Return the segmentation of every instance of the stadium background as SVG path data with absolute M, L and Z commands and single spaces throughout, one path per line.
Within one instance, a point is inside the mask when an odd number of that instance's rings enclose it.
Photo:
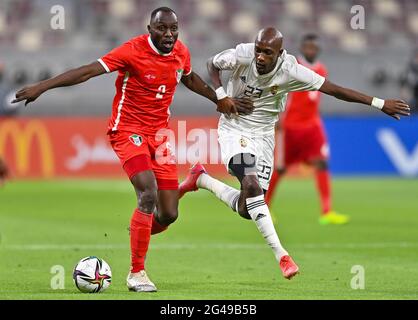
M 69 271 L 82 256 L 97 254 L 108 261 L 114 271 L 114 285 L 105 298 L 136 298 L 125 293 L 124 280 L 129 253 L 126 228 L 135 200 L 131 187 L 107 143 L 105 131 L 113 97 L 115 74 L 101 76 L 79 86 L 52 90 L 26 108 L 20 105 L 14 110 L 8 102 L 19 87 L 94 60 L 131 37 L 145 32 L 151 10 L 161 5 L 169 6 L 177 11 L 180 23 L 180 38 L 191 48 L 193 69 L 207 80 L 205 62 L 209 56 L 244 41 L 253 41 L 258 29 L 270 25 L 278 27 L 284 35 L 284 44 L 289 53 L 297 54 L 299 38 L 307 31 L 319 33 L 323 50 L 320 58 L 328 67 L 331 81 L 384 98 L 404 98 L 413 103 L 414 76 L 409 77 L 418 42 L 418 2 L 414 0 L 264 0 L 166 0 L 1 0 L 0 5 L 0 60 L 3 77 L 0 86 L 0 155 L 4 156 L 10 167 L 12 180 L 0 190 L 0 298 L 78 299 L 68 271 L 65 291 L 58 293 L 50 288 L 50 267 L 60 263 Z M 322 229 L 317 223 L 319 204 L 310 179 L 289 179 L 281 186 L 271 211 L 278 214 L 280 236 L 294 253 L 304 272 L 300 279 L 284 286 L 272 262 L 271 254 L 252 224 L 241 222 L 206 192 L 193 193 L 180 203 L 180 220 L 165 233 L 153 240 L 149 260 L 150 270 L 161 291 L 156 298 L 305 298 L 417 298 L 417 235 L 418 119 L 416 115 L 398 122 L 364 106 L 345 103 L 323 95 L 321 107 L 331 147 L 331 165 L 336 207 L 353 218 L 348 228 Z M 172 108 L 172 127 L 177 128 L 177 120 L 186 120 L 187 130 L 202 128 L 207 132 L 217 126 L 215 106 L 179 85 Z M 350 289 L 350 267 L 359 263 L 367 268 L 367 291 Z M 365 10 L 365 30 L 353 30 L 350 25 L 352 5 L 362 5 Z M 65 30 L 51 30 L 52 5 L 62 5 L 65 10 Z M 222 165 L 209 166 L 211 172 L 223 178 L 228 178 Z M 294 175 L 310 178 L 310 171 L 303 166 L 295 170 Z M 181 167 L 183 175 L 188 164 Z M 249 267 L 248 261 L 257 261 Z
M 0 92 L 1 104 L 0 108 L 14 124 L 3 124 L 0 133 L 0 153 L 5 153 L 15 177 L 80 176 L 94 174 L 112 175 L 120 173 L 116 159 L 109 148 L 105 148 L 106 117 L 110 114 L 115 74 L 102 76 L 82 85 L 48 92 L 26 109 L 21 105 L 15 110 L 7 103 L 18 87 L 96 59 L 133 36 L 146 32 L 150 11 L 161 4 L 171 6 L 178 12 L 180 23 L 180 38 L 191 48 L 193 69 L 208 80 L 204 64 L 209 56 L 242 42 L 250 42 L 261 27 L 272 25 L 278 27 L 284 35 L 284 45 L 288 52 L 297 55 L 299 39 L 308 29 L 321 35 L 323 50 L 321 58 L 329 68 L 330 79 L 337 83 L 358 89 L 382 98 L 397 97 L 412 100 L 411 90 L 407 89 L 405 78 L 416 48 L 418 31 L 417 2 L 413 0 L 353 1 L 308 0 L 285 1 L 188 0 L 184 1 L 86 0 L 63 1 L 7 0 L 0 3 L 0 59 L 4 75 Z M 373 174 L 418 176 L 418 154 L 416 150 L 417 122 L 414 118 L 395 123 L 370 108 L 346 103 L 324 96 L 321 105 L 332 149 L 331 168 L 335 174 Z M 210 119 L 208 129 L 216 126 L 216 108 L 203 98 L 189 92 L 180 84 L 171 111 L 178 119 L 193 116 L 196 121 Z M 83 144 L 90 155 L 91 163 L 86 163 L 87 168 L 44 169 L 38 162 L 47 162 L 51 166 L 62 166 L 76 156 Z M 91 128 L 80 133 L 71 126 L 60 126 L 61 120 L 78 122 L 73 116 L 87 116 L 103 123 L 84 127 Z M 65 30 L 51 30 L 51 7 L 61 5 L 65 10 Z M 352 29 L 351 21 L 356 12 L 351 12 L 352 5 L 362 5 L 365 10 L 365 30 Z M 210 169 L 220 174 L 224 171 L 221 165 Z M 45 117 L 54 116 L 55 120 L 44 121 Z M 61 157 L 64 149 L 67 159 Z M 96 168 L 90 171 L 89 164 Z M 25 139 L 36 139 L 25 143 Z M 32 160 L 20 159 L 25 156 Z

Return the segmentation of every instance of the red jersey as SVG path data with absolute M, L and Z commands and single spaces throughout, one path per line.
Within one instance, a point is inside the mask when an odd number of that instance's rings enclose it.
M 183 75 L 189 75 L 191 71 L 190 53 L 187 47 L 178 39 L 173 49 L 169 54 L 160 53 L 151 40 L 147 33 L 134 38 L 113 50 L 98 60 L 108 72 L 118 71 L 118 76 L 115 83 L 116 89 L 116 94 L 113 101 L 112 112 L 108 128 L 111 133 L 119 130 L 147 134 L 154 134 L 159 130 L 167 127 L 170 114 L 169 108 L 178 83 Z
M 293 92 L 289 94 L 288 101 L 283 119 L 283 127 L 299 127 L 319 123 L 320 119 L 319 107 L 320 101 L 320 91 L 303 91 L 301 92 Z M 298 58 L 298 63 L 312 70 L 322 76 L 327 77 L 328 73 L 325 65 L 320 62 L 317 62 L 313 64 L 308 63 L 304 58 Z

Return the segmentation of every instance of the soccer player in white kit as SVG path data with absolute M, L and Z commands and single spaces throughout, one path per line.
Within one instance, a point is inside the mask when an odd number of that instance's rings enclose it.
M 250 115 L 224 114 L 219 119 L 218 132 L 222 160 L 231 174 L 237 177 L 241 184 L 241 190 L 235 189 L 209 176 L 201 164 L 196 164 L 179 188 L 180 198 L 187 192 L 203 188 L 210 191 L 233 210 L 237 212 L 244 218 L 253 220 L 273 251 L 285 278 L 290 279 L 297 274 L 299 269 L 282 245 L 275 230 L 268 207 L 264 200 L 264 193 L 267 191 L 272 172 L 275 139 L 274 129 L 279 113 L 284 111 L 288 92 L 296 91 L 310 91 L 317 90 L 345 101 L 360 103 L 374 107 L 399 120 L 399 115 L 409 116 L 410 108 L 403 100 L 384 100 L 333 84 L 328 80 L 298 63 L 295 57 L 287 53 L 282 47 L 283 37 L 277 29 L 269 27 L 260 31 L 254 43 L 240 44 L 234 49 L 226 50 L 209 59 L 208 66 L 209 75 L 216 90 L 218 100 L 226 105 L 233 103 L 232 98 L 249 97 L 254 102 L 254 110 Z M 227 93 L 223 89 L 220 76 L 221 70 L 230 70 L 231 74 L 227 86 Z

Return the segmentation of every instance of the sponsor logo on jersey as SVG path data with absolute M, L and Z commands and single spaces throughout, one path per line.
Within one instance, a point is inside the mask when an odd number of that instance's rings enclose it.
M 150 71 L 148 71 L 148 73 L 147 71 L 143 77 L 145 78 L 145 81 L 149 83 L 154 82 L 155 78 L 156 80 L 156 75 L 154 74 Z
M 270 90 L 273 95 L 277 94 L 279 90 L 279 86 L 275 85 L 276 86 L 272 86 Z
M 177 83 L 179 83 L 182 77 L 184 71 L 183 69 L 180 69 L 176 70 L 176 77 Z
M 136 134 L 129 136 L 130 141 L 134 144 L 134 145 L 139 146 L 142 144 L 142 137 Z

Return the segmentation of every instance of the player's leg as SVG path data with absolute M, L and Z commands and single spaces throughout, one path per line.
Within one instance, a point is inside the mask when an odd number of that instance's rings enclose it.
M 299 139 L 304 141 L 303 158 L 306 162 L 314 167 L 316 185 L 318 192 L 321 205 L 321 215 L 318 221 L 322 224 L 346 224 L 349 220 L 347 215 L 338 214 L 332 210 L 331 180 L 328 163 L 329 149 L 323 124 L 319 123 L 312 126 L 305 131 Z
M 158 198 L 157 207 L 155 211 L 152 226 L 152 234 L 157 234 L 166 230 L 170 224 L 174 223 L 178 216 L 178 206 L 179 194 L 178 173 L 176 160 L 166 136 L 160 136 L 162 137 L 151 139 L 150 145 L 151 153 L 153 155 L 152 168 L 155 175 L 158 187 Z
M 127 279 L 127 286 L 130 291 L 143 292 L 151 292 L 156 291 L 156 287 L 148 277 L 145 271 L 145 260 L 149 245 L 153 220 L 153 213 L 156 207 L 157 201 L 157 185 L 155 176 L 152 170 L 148 169 L 132 175 L 130 179 L 137 195 L 137 201 L 138 205 L 133 213 L 130 224 L 131 263 L 131 269 Z M 147 156 L 139 156 L 127 161 L 126 166 L 135 166 L 132 162 L 147 162 Z
M 349 221 L 349 217 L 346 215 L 340 214 L 332 210 L 332 206 L 331 183 L 331 178 L 329 170 L 328 161 L 322 158 L 310 160 L 310 164 L 314 167 L 315 173 L 315 179 L 321 205 L 321 215 L 319 221 L 322 225 L 331 224 L 344 224 Z
M 286 172 L 286 167 L 281 167 L 283 168 L 278 168 L 274 170 L 271 178 L 269 188 L 266 193 L 265 198 L 266 203 L 270 208 L 271 206 L 272 199 L 279 184 Z
M 314 159 L 309 162 L 313 167 L 315 171 L 315 177 L 317 190 L 320 197 L 321 207 L 321 213 L 326 214 L 332 210 L 331 195 L 331 187 L 330 176 L 328 168 L 328 162 L 324 159 Z
M 166 230 L 170 224 L 174 223 L 178 216 L 178 190 L 158 190 L 158 200 L 157 209 L 154 213 L 151 233 L 152 235 L 160 233 Z
M 289 279 L 298 272 L 298 268 L 281 244 L 274 227 L 269 210 L 264 201 L 264 191 L 259 183 L 255 161 L 255 157 L 250 154 L 239 154 L 231 158 L 229 167 L 229 171 L 237 177 L 241 184 L 241 190 L 237 190 L 210 176 L 200 164 L 194 166 L 186 179 L 180 186 L 183 194 L 187 192 L 203 188 L 211 192 L 233 210 L 237 212 L 245 219 L 250 219 L 254 221 L 258 229 L 274 252 L 276 259 L 278 260 L 284 276 Z
M 277 143 L 276 144 L 274 162 L 275 160 L 275 170 L 274 170 L 270 180 L 269 187 L 266 193 L 265 198 L 267 205 L 271 208 L 272 199 L 279 184 L 282 178 L 286 172 L 286 146 L 287 148 L 286 141 L 286 133 L 285 129 L 281 129 L 276 132 L 276 139 Z
M 157 185 L 155 176 L 152 170 L 151 159 L 148 147 L 147 137 L 139 135 L 135 133 L 123 132 L 115 132 L 108 135 L 113 149 L 119 158 L 135 190 L 137 197 L 137 205 L 131 217 L 130 226 L 131 264 L 131 269 L 127 278 L 127 285 L 129 290 L 134 291 L 142 291 L 147 292 L 156 291 L 156 287 L 149 279 L 145 271 L 145 257 L 147 253 L 150 240 L 153 212 L 157 202 Z
M 253 220 L 260 232 L 272 250 L 276 258 L 280 265 L 283 275 L 288 279 L 292 278 L 298 272 L 298 268 L 282 245 L 275 229 L 272 219 L 270 211 L 264 199 L 264 190 L 268 189 L 268 181 L 270 177 L 270 169 L 264 170 L 266 167 L 271 169 L 271 164 L 267 166 L 263 165 L 259 166 L 262 170 L 257 169 L 256 158 L 253 154 L 240 154 L 234 156 L 231 160 L 229 166 L 230 171 L 237 177 L 241 184 L 241 191 L 238 203 L 238 210 L 240 215 L 244 218 Z M 259 179 L 265 179 L 262 186 Z

